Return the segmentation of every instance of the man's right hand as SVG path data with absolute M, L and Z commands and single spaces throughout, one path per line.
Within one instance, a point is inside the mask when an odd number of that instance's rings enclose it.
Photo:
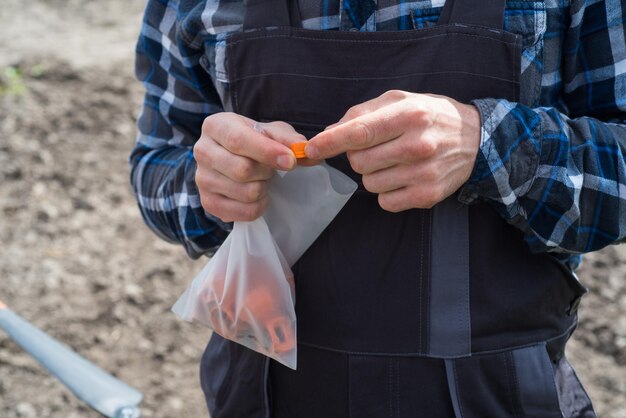
M 204 120 L 201 137 L 195 145 L 193 151 L 197 166 L 195 180 L 198 187 L 202 205 L 205 211 L 225 222 L 238 221 L 251 221 L 261 216 L 269 205 L 268 192 L 268 184 L 276 169 L 287 171 L 296 167 L 296 159 L 288 146 L 292 143 L 307 140 L 304 136 L 298 134 L 292 126 L 283 122 L 260 123 L 240 115 L 225 112 L 212 115 Z

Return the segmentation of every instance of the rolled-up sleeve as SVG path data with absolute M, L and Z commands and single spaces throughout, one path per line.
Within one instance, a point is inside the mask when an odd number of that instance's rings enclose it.
M 520 104 L 498 99 L 482 99 L 474 102 L 480 112 L 482 121 L 482 135 L 480 151 L 471 178 L 461 191 L 460 199 L 468 203 L 480 198 L 492 204 L 502 217 L 525 232 L 526 240 L 535 252 L 552 251 L 567 253 L 581 253 L 593 251 L 614 243 L 624 242 L 626 237 L 626 48 L 624 23 L 626 18 L 623 1 L 610 0 L 605 2 L 573 2 L 563 49 L 562 71 L 563 77 L 561 111 L 554 107 L 531 108 Z
M 130 156 L 131 172 L 131 184 L 144 220 L 153 231 L 166 240 L 182 244 L 191 257 L 196 258 L 203 254 L 212 252 L 227 236 L 230 226 L 205 213 L 201 205 L 195 179 L 196 164 L 192 152 L 194 144 L 200 136 L 202 123 L 208 115 L 222 111 L 221 103 L 208 73 L 200 64 L 203 49 L 188 42 L 181 24 L 182 18 L 189 13 L 176 1 L 150 0 L 147 5 L 136 50 L 136 75 L 146 88 L 142 109 L 137 122 L 138 132 L 135 146 Z

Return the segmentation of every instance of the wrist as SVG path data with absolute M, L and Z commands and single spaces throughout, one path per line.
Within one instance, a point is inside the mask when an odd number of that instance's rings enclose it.
M 479 110 L 472 104 L 461 104 L 459 111 L 462 121 L 463 121 L 461 135 L 465 144 L 473 151 L 474 158 L 478 153 L 481 142 L 481 118 Z

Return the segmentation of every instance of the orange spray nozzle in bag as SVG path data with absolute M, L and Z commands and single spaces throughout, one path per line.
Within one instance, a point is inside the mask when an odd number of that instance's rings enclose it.
M 304 150 L 305 146 L 307 145 L 307 141 L 302 141 L 304 142 L 299 142 L 291 144 L 290 143 L 290 147 L 292 151 L 297 159 L 306 158 L 307 158 L 307 156 Z

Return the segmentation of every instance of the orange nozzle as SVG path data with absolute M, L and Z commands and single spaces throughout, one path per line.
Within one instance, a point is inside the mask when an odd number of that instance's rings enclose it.
M 0 310 L 7 309 L 7 307 L 0 299 Z
M 294 154 L 297 159 L 303 158 L 307 158 L 307 156 L 304 150 L 305 146 L 307 145 L 307 141 L 303 141 L 303 142 L 294 143 L 290 145 L 290 147 Z

